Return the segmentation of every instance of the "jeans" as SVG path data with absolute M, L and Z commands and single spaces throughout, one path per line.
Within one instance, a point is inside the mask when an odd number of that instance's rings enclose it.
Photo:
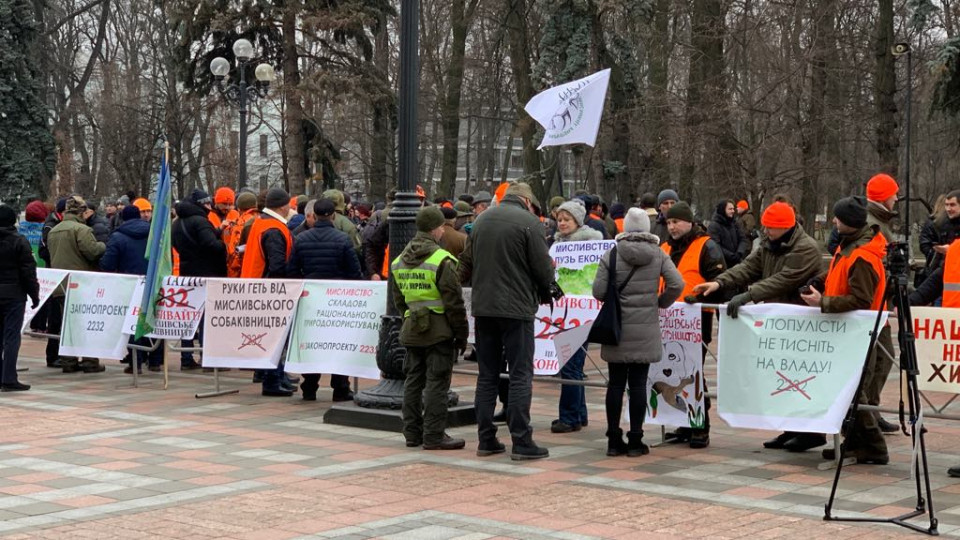
M 585 401 L 585 390 L 584 386 L 564 385 L 561 388 L 559 404 L 559 421 L 570 426 L 581 426 L 587 423 L 587 409 Z M 559 372 L 562 379 L 569 380 L 582 381 L 584 377 L 583 367 L 586 355 L 586 351 L 582 348 L 565 363 Z
M 2 367 L 0 367 L 0 384 L 16 384 L 18 380 L 16 367 L 21 340 L 21 327 L 23 323 L 25 305 L 25 301 L 15 301 L 7 303 L 0 304 L 0 336 L 2 336 Z
M 630 432 L 641 433 L 646 411 L 646 392 L 647 380 L 650 364 L 618 363 L 609 363 L 609 378 L 605 401 L 608 431 L 613 432 L 619 428 L 623 405 L 623 398 L 626 387 L 629 386 Z
M 476 342 L 478 366 L 478 374 L 475 397 L 475 403 L 478 427 L 478 436 L 480 444 L 492 442 L 496 438 L 497 430 L 493 420 L 498 393 L 499 378 L 505 358 L 509 373 L 508 403 L 506 407 L 508 425 L 514 446 L 533 446 L 533 441 L 530 420 L 530 409 L 532 396 L 533 362 L 535 348 L 533 320 L 524 320 L 494 317 L 476 317 Z

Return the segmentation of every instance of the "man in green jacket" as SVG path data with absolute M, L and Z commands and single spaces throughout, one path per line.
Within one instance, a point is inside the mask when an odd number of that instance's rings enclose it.
M 468 326 L 462 292 L 457 272 L 457 260 L 437 243 L 444 233 L 444 216 L 437 207 L 427 207 L 419 211 L 416 219 L 417 233 L 404 250 L 391 264 L 393 298 L 398 311 L 405 314 L 399 340 L 406 349 L 404 398 L 402 406 L 403 430 L 407 447 L 423 446 L 424 450 L 455 450 L 465 447 L 465 440 L 452 438 L 445 433 L 448 395 L 451 382 L 453 365 L 458 353 L 467 348 Z
M 785 202 L 775 202 L 764 211 L 761 220 L 766 236 L 759 247 L 740 263 L 717 276 L 715 280 L 695 286 L 692 292 L 699 296 L 706 296 L 721 289 L 725 291 L 748 290 L 733 297 L 727 304 L 727 314 L 736 319 L 739 307 L 749 302 L 782 303 L 800 305 L 806 305 L 800 295 L 800 288 L 819 275 L 823 267 L 822 254 L 816 241 L 804 232 L 802 226 L 797 223 L 794 208 Z M 822 435 L 786 432 L 763 444 L 766 448 L 804 451 L 826 443 Z
M 84 223 L 95 212 L 87 207 L 86 203 L 80 196 L 74 195 L 67 199 L 62 221 L 48 232 L 48 244 L 51 257 L 51 267 L 58 269 L 88 271 L 99 271 L 98 261 L 105 251 L 105 244 L 96 240 L 91 228 Z M 105 369 L 96 358 L 84 358 L 82 362 L 73 357 L 65 357 L 60 359 L 63 372 L 70 373 L 81 371 L 85 373 L 103 372 Z M 51 299 L 51 310 L 56 314 L 62 314 L 64 305 L 64 292 L 58 288 Z M 57 359 L 59 344 L 56 340 L 48 340 L 46 352 L 48 366 Z M 54 316 L 50 318 L 51 327 L 47 330 L 53 334 L 60 334 L 63 317 Z
M 334 222 L 334 228 L 346 234 L 350 239 L 359 256 L 362 258 L 360 233 L 356 226 L 350 219 L 345 216 L 346 208 L 345 199 L 341 191 L 334 189 L 325 191 L 322 195 L 322 199 L 330 199 L 334 203 L 336 211 Z
M 530 409 L 532 394 L 534 343 L 534 319 L 540 304 L 549 301 L 554 272 L 541 225 L 534 213 L 539 204 L 528 184 L 518 183 L 509 188 L 498 206 L 488 209 L 477 218 L 465 250 L 461 256 L 460 277 L 462 282 L 468 282 L 472 276 L 472 309 L 476 324 L 478 374 L 475 398 L 479 440 L 477 456 L 487 456 L 505 452 L 505 446 L 497 439 L 494 413 L 502 364 L 507 362 L 510 380 L 506 417 L 513 443 L 511 458 L 515 460 L 548 458 L 549 450 L 535 445 L 530 424 Z

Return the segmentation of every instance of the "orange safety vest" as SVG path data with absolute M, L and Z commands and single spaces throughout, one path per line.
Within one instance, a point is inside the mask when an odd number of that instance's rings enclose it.
M 215 229 L 219 231 L 223 221 L 217 212 L 214 210 L 208 213 L 208 219 L 214 227 Z M 230 210 L 227 214 L 225 219 L 228 221 L 232 221 L 235 222 L 239 217 L 239 213 L 235 210 Z
M 258 213 L 257 209 L 253 208 L 245 211 L 238 217 L 233 226 L 224 231 L 224 241 L 227 252 L 227 277 L 236 278 L 241 276 L 243 253 L 238 250 L 243 230 L 246 223 L 252 219 L 256 218 Z
M 955 308 L 960 306 L 960 242 L 954 240 L 949 247 L 945 259 L 943 273 L 943 287 L 942 306 Z
M 831 263 L 826 279 L 823 296 L 843 296 L 849 294 L 849 270 L 856 260 L 863 259 L 871 265 L 880 280 L 869 309 L 876 310 L 883 306 L 886 280 L 883 260 L 886 250 L 886 241 L 882 234 L 876 234 L 870 242 L 863 246 L 857 248 L 848 256 L 842 256 L 839 246 Z
M 617 218 L 619 219 L 614 219 L 618 233 L 622 233 L 623 231 L 623 226 L 624 218 Z
M 286 241 L 286 257 L 289 258 L 292 247 L 292 237 L 287 225 L 271 217 L 261 217 L 252 224 L 243 259 L 240 277 L 262 279 L 266 268 L 266 262 L 263 252 L 261 242 L 263 233 L 271 229 L 276 229 L 281 231 Z
M 176 276 L 180 276 L 180 257 L 178 251 L 175 249 L 171 248 L 172 252 L 172 275 Z
M 386 246 L 382 267 L 381 276 L 384 277 L 388 277 L 390 269 L 390 252 L 389 245 Z
M 702 251 L 707 241 L 710 239 L 708 235 L 696 239 L 691 243 L 682 257 L 677 267 L 684 281 L 685 286 L 680 296 L 681 299 L 685 297 L 693 294 L 692 290 L 695 286 L 707 282 L 700 273 L 699 265 Z M 667 242 L 661 243 L 661 249 L 669 256 L 671 253 L 671 247 Z M 660 278 L 659 294 L 662 293 L 664 288 L 664 281 Z

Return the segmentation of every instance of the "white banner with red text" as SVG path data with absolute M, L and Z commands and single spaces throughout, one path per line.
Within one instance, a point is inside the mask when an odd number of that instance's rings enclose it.
M 387 282 L 341 281 L 306 281 L 294 319 L 285 366 L 286 371 L 294 373 L 323 373 L 345 375 L 378 380 L 380 372 L 376 362 L 376 357 L 381 320 L 387 309 Z
M 207 367 L 261 369 L 272 369 L 278 366 L 297 303 L 304 289 L 304 280 L 234 279 L 220 279 L 208 278 L 207 282 L 207 296 L 205 305 L 204 338 L 202 353 L 202 366 Z
M 24 319 L 22 324 L 21 333 L 25 332 L 28 328 L 33 318 L 40 309 L 43 304 L 49 299 L 52 294 L 62 283 L 69 273 L 67 270 L 62 270 L 43 268 L 37 268 L 37 276 L 40 287 L 39 290 L 39 302 L 36 308 L 32 308 L 29 299 L 26 304 Z
M 937 391 L 960 394 L 960 310 L 951 308 L 931 307 L 912 307 L 913 325 L 916 342 L 917 361 L 920 373 L 917 380 L 918 388 L 922 391 Z
M 661 361 L 650 366 L 647 381 L 647 394 L 646 423 L 696 428 L 705 428 L 706 416 L 704 401 L 706 388 L 703 371 L 702 329 L 701 305 L 678 302 L 668 308 L 659 310 L 659 321 L 662 349 Z
M 203 315 L 206 296 L 206 279 L 197 277 L 168 276 L 163 279 L 156 315 L 156 324 L 153 331 L 145 336 L 149 338 L 170 339 L 192 339 L 196 333 Z M 142 297 L 146 278 L 141 275 L 130 301 L 131 308 L 127 313 L 124 333 L 134 335 L 140 310 L 139 302 Z

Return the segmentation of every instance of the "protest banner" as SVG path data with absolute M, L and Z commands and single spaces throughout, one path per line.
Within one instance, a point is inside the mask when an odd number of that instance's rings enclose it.
M 723 315 L 720 326 L 718 349 L 718 410 L 721 417 L 733 427 L 821 433 L 838 433 L 861 376 L 877 312 L 864 310 L 838 314 L 821 314 L 820 309 L 780 304 L 741 307 L 737 320 Z M 885 324 L 886 312 L 880 323 Z
M 932 307 L 912 307 L 911 311 L 914 319 L 913 327 L 916 338 L 916 349 L 918 365 L 920 373 L 917 378 L 918 389 L 922 391 L 940 391 L 955 394 L 960 393 L 960 311 L 956 309 Z
M 212 279 L 207 279 L 207 296 L 205 304 L 204 335 L 202 362 L 204 367 L 262 369 L 271 369 L 277 367 L 298 300 L 304 288 L 304 282 L 291 280 L 243 279 Z
M 294 373 L 320 373 L 337 374 L 379 380 L 380 372 L 376 360 L 381 318 L 387 311 L 387 282 L 330 281 L 313 282 L 307 280 L 296 311 L 285 366 L 286 371 Z
M 109 359 L 121 359 L 125 356 L 128 339 L 124 334 L 124 321 L 130 305 L 131 294 L 136 286 L 138 276 L 71 271 L 67 279 L 64 313 L 59 350 L 60 356 L 70 356 Z
M 647 382 L 647 398 L 648 402 L 646 422 L 654 424 L 696 428 L 703 428 L 706 420 L 704 398 L 706 386 L 703 375 L 702 353 L 701 306 L 679 302 L 659 312 L 659 324 L 663 351 L 661 361 L 650 366 Z
M 144 335 L 149 338 L 160 339 L 192 339 L 197 332 L 203 314 L 206 297 L 206 278 L 179 276 L 167 276 L 161 279 L 160 298 L 157 304 L 156 318 L 153 330 Z M 131 335 L 135 333 L 146 277 L 140 276 L 130 302 L 131 308 L 126 317 L 124 328 L 124 332 Z
M 40 287 L 39 292 L 39 302 L 36 308 L 32 308 L 29 299 L 26 304 L 24 319 L 21 329 L 21 333 L 25 332 L 29 327 L 31 321 L 39 310 L 49 298 L 55 289 L 60 286 L 69 273 L 69 271 L 43 268 L 37 268 L 37 276 Z
M 614 240 L 599 241 L 556 242 L 549 250 L 555 265 L 557 282 L 565 293 L 564 297 L 554 302 L 552 309 L 550 305 L 540 305 L 535 322 L 535 347 L 534 368 L 537 375 L 555 375 L 571 356 L 582 346 L 603 303 L 593 298 L 592 289 L 602 255 L 616 244 Z

